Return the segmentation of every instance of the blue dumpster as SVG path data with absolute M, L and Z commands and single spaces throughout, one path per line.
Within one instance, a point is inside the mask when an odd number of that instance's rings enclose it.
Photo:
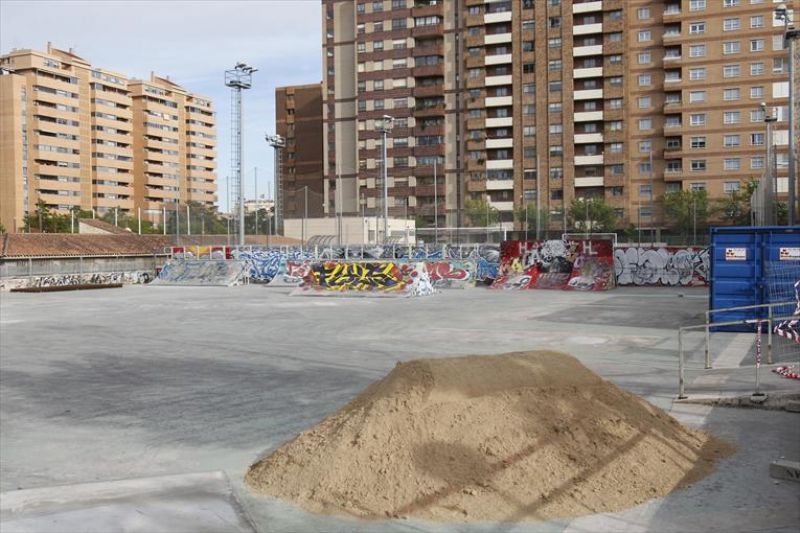
M 795 300 L 794 283 L 800 280 L 800 226 L 760 226 L 756 227 L 712 227 L 710 233 L 710 296 L 709 309 L 717 309 L 775 303 Z M 767 318 L 767 308 L 713 313 L 710 318 L 712 323 L 761 318 Z M 733 331 L 755 331 L 755 325 L 740 325 L 714 328 L 714 330 Z M 791 315 L 795 305 L 774 307 L 773 316 Z

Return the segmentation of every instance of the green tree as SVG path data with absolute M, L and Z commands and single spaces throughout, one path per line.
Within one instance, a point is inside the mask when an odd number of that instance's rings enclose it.
M 466 199 L 464 208 L 467 224 L 473 227 L 484 227 L 491 226 L 498 223 L 500 216 L 499 211 L 493 207 L 484 199 Z
M 757 180 L 751 180 L 746 183 L 744 187 L 725 196 L 715 201 L 711 209 L 711 213 L 717 223 L 728 225 L 749 225 L 751 222 L 751 215 L 752 209 L 750 200 L 752 195 L 758 184 Z
M 708 228 L 709 210 L 709 202 L 707 190 L 681 190 L 667 193 L 663 196 L 663 203 L 665 218 L 668 228 L 678 233 L 687 241 L 689 235 L 703 232 Z
M 515 221 L 519 224 L 523 231 L 535 234 L 537 227 L 537 210 L 535 202 L 529 202 L 515 207 L 513 214 Z M 549 227 L 550 218 L 547 209 L 540 209 L 538 220 L 542 231 L 546 232 Z
M 5 226 L 1 223 L 0 224 L 0 234 L 4 234 L 7 233 Z
M 610 206 L 601 198 L 576 198 L 570 203 L 568 214 L 569 218 L 574 229 L 586 232 L 599 232 L 610 231 L 615 227 L 617 220 L 614 209 Z

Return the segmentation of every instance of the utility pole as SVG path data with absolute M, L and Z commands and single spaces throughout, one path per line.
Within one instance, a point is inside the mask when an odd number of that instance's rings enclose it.
M 651 207 L 650 212 L 651 240 L 651 246 L 655 245 L 654 244 L 654 239 L 655 203 L 654 180 L 654 173 L 653 150 L 652 151 L 653 142 L 651 138 L 650 145 L 649 157 L 650 173 L 650 193 Z
M 434 218 L 435 240 L 435 244 L 438 245 L 438 181 L 437 170 L 438 156 L 434 156 L 433 174 L 434 190 Z
M 761 102 L 761 108 L 764 113 L 764 121 L 766 125 L 766 167 L 764 203 L 764 225 L 773 225 L 776 223 L 775 216 L 775 207 L 774 209 L 776 187 L 775 186 L 775 175 L 773 161 L 774 155 L 773 151 L 772 128 L 772 124 L 777 121 L 777 117 L 768 115 L 766 102 Z
M 242 91 L 252 87 L 252 74 L 258 70 L 242 62 L 238 62 L 233 69 L 225 71 L 225 85 L 231 88 L 231 169 L 234 180 L 234 194 L 238 199 L 239 225 L 239 245 L 244 247 L 245 241 L 244 185 L 242 169 L 243 161 Z
M 794 73 L 796 69 L 794 47 L 794 42 L 800 34 L 799 30 L 795 29 L 786 5 L 782 3 L 775 10 L 776 19 L 784 21 L 784 43 L 789 55 L 788 68 L 789 105 L 788 109 L 789 131 L 788 176 L 788 226 L 796 225 L 797 217 L 797 156 L 796 152 L 797 144 L 795 120 L 795 109 L 796 101 Z
M 541 217 L 540 213 L 541 211 L 540 188 L 540 181 L 539 156 L 537 152 L 536 159 L 536 239 L 539 240 L 541 239 Z

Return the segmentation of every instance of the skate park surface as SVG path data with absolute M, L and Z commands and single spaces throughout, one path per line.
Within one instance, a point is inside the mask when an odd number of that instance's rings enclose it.
M 769 478 L 769 462 L 779 459 L 797 460 L 800 455 L 800 414 L 673 403 L 677 390 L 677 326 L 700 323 L 709 297 L 705 288 L 624 287 L 608 292 L 450 290 L 424 299 L 291 298 L 285 290 L 249 285 L 226 288 L 128 286 L 118 290 L 41 294 L 3 294 L 0 309 L 0 525 L 2 531 L 515 531 L 767 531 L 794 532 L 800 522 L 800 484 Z M 735 445 L 738 451 L 708 477 L 687 488 L 618 513 L 589 515 L 571 520 L 530 523 L 443 524 L 412 520 L 359 521 L 309 514 L 283 501 L 252 495 L 241 481 L 248 465 L 348 402 L 370 383 L 386 375 L 398 361 L 420 358 L 552 348 L 571 353 L 599 375 L 667 410 L 681 422 L 708 430 Z M 702 350 L 692 350 L 687 394 L 745 395 L 752 392 L 752 334 L 715 335 L 713 357 L 739 369 L 702 372 Z M 797 382 L 762 371 L 762 388 L 768 393 L 798 391 Z M 691 339 L 696 349 L 702 335 Z

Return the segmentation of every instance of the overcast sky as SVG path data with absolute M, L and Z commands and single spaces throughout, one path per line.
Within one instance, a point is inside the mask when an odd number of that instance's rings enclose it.
M 226 210 L 226 179 L 230 166 L 230 92 L 223 82 L 224 72 L 241 60 L 260 70 L 254 74 L 253 88 L 244 95 L 244 163 L 246 170 L 246 194 L 252 198 L 254 190 L 253 168 L 258 167 L 258 196 L 265 193 L 273 178 L 272 149 L 264 142 L 264 133 L 275 131 L 274 91 L 276 86 L 319 82 L 321 78 L 321 0 L 177 1 L 163 0 L 139 1 L 1 0 L 0 5 L 0 52 L 7 53 L 13 48 L 30 48 L 44 51 L 48 41 L 63 49 L 74 48 L 75 52 L 95 66 L 118 71 L 131 77 L 148 78 L 151 71 L 170 78 L 190 91 L 209 96 L 213 99 L 217 114 L 219 192 L 221 207 Z

